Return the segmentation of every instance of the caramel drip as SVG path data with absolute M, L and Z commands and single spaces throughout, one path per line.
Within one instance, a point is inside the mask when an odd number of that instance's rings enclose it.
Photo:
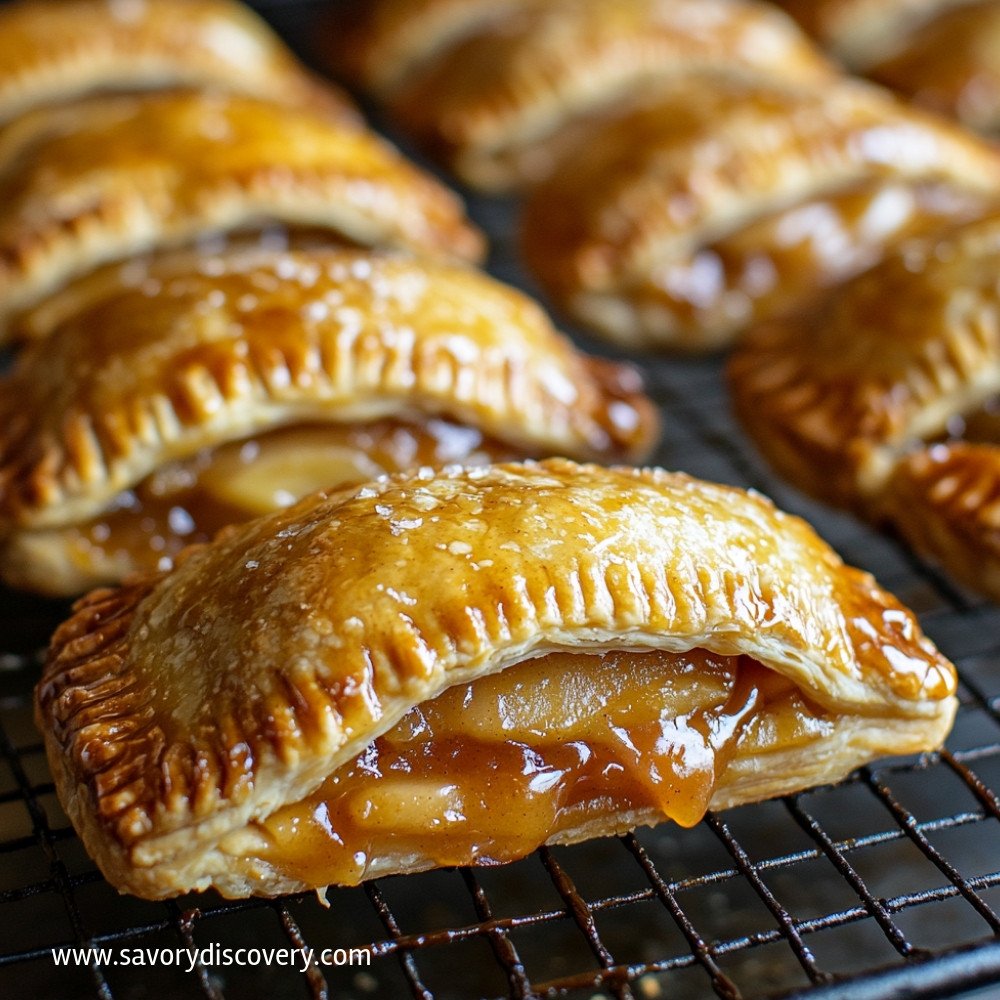
M 179 551 L 189 544 L 210 540 L 221 528 L 285 507 L 312 491 L 371 479 L 413 467 L 445 465 L 451 463 L 480 464 L 517 458 L 512 449 L 484 437 L 478 430 L 431 418 L 420 425 L 389 419 L 361 425 L 305 425 L 285 428 L 199 452 L 194 457 L 170 463 L 115 499 L 107 511 L 89 522 L 65 530 L 66 541 L 80 561 L 103 562 L 124 554 L 130 567 L 142 569 L 166 568 Z
M 698 649 L 682 655 L 663 652 L 554 653 L 449 691 L 412 710 L 391 730 L 328 778 L 310 797 L 277 811 L 258 826 L 266 846 L 260 856 L 285 874 L 309 884 L 357 883 L 379 857 L 417 857 L 439 865 L 496 864 L 522 857 L 545 842 L 610 818 L 652 809 L 686 827 L 699 823 L 742 739 L 753 740 L 755 752 L 805 743 L 829 726 L 821 710 L 808 704 L 792 683 L 747 657 L 723 657 Z

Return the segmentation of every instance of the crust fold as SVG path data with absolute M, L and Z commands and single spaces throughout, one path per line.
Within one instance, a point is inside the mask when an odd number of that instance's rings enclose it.
M 1000 163 L 996 150 L 957 129 L 907 108 L 876 88 L 845 80 L 821 91 L 796 91 L 722 79 L 689 81 L 660 94 L 654 102 L 598 131 L 588 146 L 532 193 L 523 216 L 522 244 L 531 269 L 562 308 L 610 339 L 637 347 L 719 347 L 752 322 L 799 309 L 825 287 L 841 281 L 878 260 L 895 240 L 977 214 L 994 198 Z M 788 233 L 818 225 L 804 210 L 816 203 L 821 223 L 846 245 L 834 255 L 803 235 L 790 253 Z M 891 212 L 916 197 L 900 227 L 866 227 L 861 220 L 878 215 L 880 197 Z M 926 183 L 960 194 L 953 205 L 908 194 Z M 885 186 L 900 188 L 882 199 Z
M 835 70 L 788 20 L 765 5 L 719 0 L 625 0 L 604 4 L 573 0 L 544 4 L 531 0 L 514 3 L 426 4 L 428 21 L 415 28 L 400 17 L 398 0 L 371 4 L 367 34 L 346 34 L 346 59 L 378 91 L 397 121 L 471 185 L 491 190 L 520 186 L 544 176 L 564 151 L 603 114 L 615 113 L 666 80 L 709 70 L 745 73 L 810 87 L 831 80 Z M 400 74 L 384 72 L 388 54 L 411 68 Z M 454 17 L 444 21 L 445 7 Z

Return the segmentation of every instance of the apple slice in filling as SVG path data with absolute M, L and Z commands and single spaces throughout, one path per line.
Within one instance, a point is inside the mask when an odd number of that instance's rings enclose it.
M 750 658 L 722 656 L 698 649 L 679 654 L 661 651 L 552 652 L 447 691 L 414 709 L 303 800 L 281 808 L 257 824 L 253 845 L 241 834 L 239 851 L 250 850 L 284 874 L 308 884 L 353 883 L 376 874 L 386 858 L 422 866 L 500 863 L 513 860 L 548 842 L 573 842 L 600 830 L 622 832 L 635 825 L 668 818 L 689 827 L 701 820 L 743 741 L 752 741 L 755 753 L 804 745 L 829 733 L 833 724 L 822 708 L 809 702 L 794 684 Z

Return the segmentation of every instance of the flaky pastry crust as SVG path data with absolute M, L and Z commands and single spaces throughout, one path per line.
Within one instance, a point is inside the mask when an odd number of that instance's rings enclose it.
M 660 471 L 612 470 L 554 461 L 469 470 L 424 471 L 311 498 L 282 513 L 229 531 L 210 545 L 191 549 L 174 571 L 89 596 L 55 635 L 37 695 L 37 712 L 63 803 L 103 871 L 121 889 L 156 898 L 213 886 L 230 895 L 279 893 L 304 886 L 245 852 L 245 832 L 277 810 L 304 797 L 411 709 L 455 685 L 486 677 L 553 650 L 708 650 L 724 656 L 747 654 L 796 684 L 829 713 L 834 732 L 812 753 L 744 761 L 715 804 L 736 804 L 839 775 L 878 753 L 931 748 L 943 739 L 954 713 L 955 674 L 905 610 L 866 574 L 846 567 L 803 521 L 780 513 L 759 496 Z M 369 874 L 427 868 L 426 858 L 373 859 Z M 654 818 L 647 814 L 616 817 L 608 828 L 576 830 L 569 840 L 620 830 Z
M 469 184 L 483 189 L 504 189 L 544 178 L 561 155 L 593 127 L 595 116 L 619 111 L 661 81 L 707 70 L 750 72 L 804 86 L 820 85 L 834 77 L 832 67 L 786 18 L 764 5 L 724 0 L 632 0 L 596 4 L 587 0 L 561 0 L 547 5 L 530 0 L 512 6 L 508 17 L 497 18 L 498 5 L 480 1 L 481 22 L 467 25 L 456 42 L 453 22 L 440 24 L 452 44 L 438 40 L 423 68 L 382 94 L 396 120 Z M 368 43 L 373 49 L 392 48 L 392 31 L 382 30 Z M 388 20 L 392 4 L 375 4 L 370 17 Z M 414 30 L 407 22 L 392 19 L 393 30 L 407 37 Z M 358 52 L 357 42 L 348 35 L 349 51 Z
M 57 3 L 40 0 L 20 0 L 0 6 L 0 124 L 40 106 L 62 103 L 95 92 L 159 90 L 175 87 L 212 87 L 290 104 L 301 104 L 349 114 L 351 105 L 345 96 L 312 78 L 262 20 L 246 4 L 224 0 L 61 0 Z
M 729 363 L 735 409 L 760 447 L 784 474 L 813 494 L 897 525 L 918 550 L 931 554 L 966 581 L 999 596 L 993 489 L 1000 436 L 994 403 L 1000 394 L 1000 307 L 996 292 L 996 275 L 1000 262 L 1000 217 L 993 215 L 936 238 L 912 242 L 820 303 L 815 312 L 753 329 Z M 979 446 L 945 442 L 965 435 Z
M 750 322 L 800 308 L 818 291 L 874 263 L 892 242 L 925 228 L 980 214 L 995 194 L 1000 159 L 996 149 L 932 117 L 911 110 L 879 89 L 845 80 L 823 90 L 800 91 L 721 78 L 708 85 L 700 79 L 669 88 L 648 105 L 608 125 L 532 193 L 524 212 L 521 243 L 532 270 L 562 309 L 609 338 L 632 346 L 701 349 L 724 345 Z M 812 204 L 823 210 L 838 239 L 825 241 L 807 212 Z M 898 189 L 887 204 L 879 204 L 887 187 Z
M 68 280 L 103 263 L 153 248 L 188 242 L 209 233 L 252 227 L 269 221 L 328 230 L 357 244 L 401 246 L 455 259 L 479 257 L 484 246 L 480 235 L 468 222 L 458 199 L 372 132 L 352 122 L 249 97 L 191 93 L 170 93 L 95 99 L 69 107 L 32 113 L 0 132 L 0 325 L 48 295 Z
M 319 247 L 283 252 L 239 248 L 219 258 L 184 252 L 107 268 L 76 283 L 23 320 L 44 341 L 28 348 L 0 390 L 0 534 L 72 525 L 100 513 L 119 494 L 170 461 L 288 424 L 356 423 L 387 418 L 443 417 L 472 426 L 525 455 L 561 453 L 578 457 L 643 458 L 657 438 L 657 417 L 632 369 L 579 354 L 531 299 L 475 270 L 385 253 Z

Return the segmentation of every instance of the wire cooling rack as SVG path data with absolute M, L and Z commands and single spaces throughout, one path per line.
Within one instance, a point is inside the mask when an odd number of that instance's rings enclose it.
M 329 910 L 312 895 L 231 903 L 209 894 L 156 904 L 119 896 L 102 880 L 59 806 L 29 705 L 40 651 L 67 606 L 0 591 L 0 998 L 377 998 L 433 1000 L 516 997 L 627 998 L 792 998 L 876 1000 L 954 996 L 976 989 L 980 998 L 1000 994 L 1000 609 L 956 589 L 896 541 L 809 501 L 777 481 L 738 431 L 727 406 L 718 359 L 644 364 L 651 393 L 662 406 L 666 440 L 656 461 L 710 479 L 758 489 L 809 519 L 846 559 L 870 570 L 920 614 L 924 627 L 960 668 L 961 706 L 954 732 L 942 753 L 879 762 L 838 785 L 709 816 L 692 831 L 668 825 L 619 838 L 539 852 L 517 863 L 496 869 L 447 870 L 329 891 Z M 56 968 L 52 950 L 63 947 L 206 949 L 212 947 L 359 949 L 371 954 L 370 965 L 320 968 L 187 966 L 125 967 L 110 961 Z M 513 205 L 472 199 L 471 212 L 494 238 L 493 273 L 530 289 L 513 253 Z M 320 2 L 258 4 L 292 43 L 311 37 Z

